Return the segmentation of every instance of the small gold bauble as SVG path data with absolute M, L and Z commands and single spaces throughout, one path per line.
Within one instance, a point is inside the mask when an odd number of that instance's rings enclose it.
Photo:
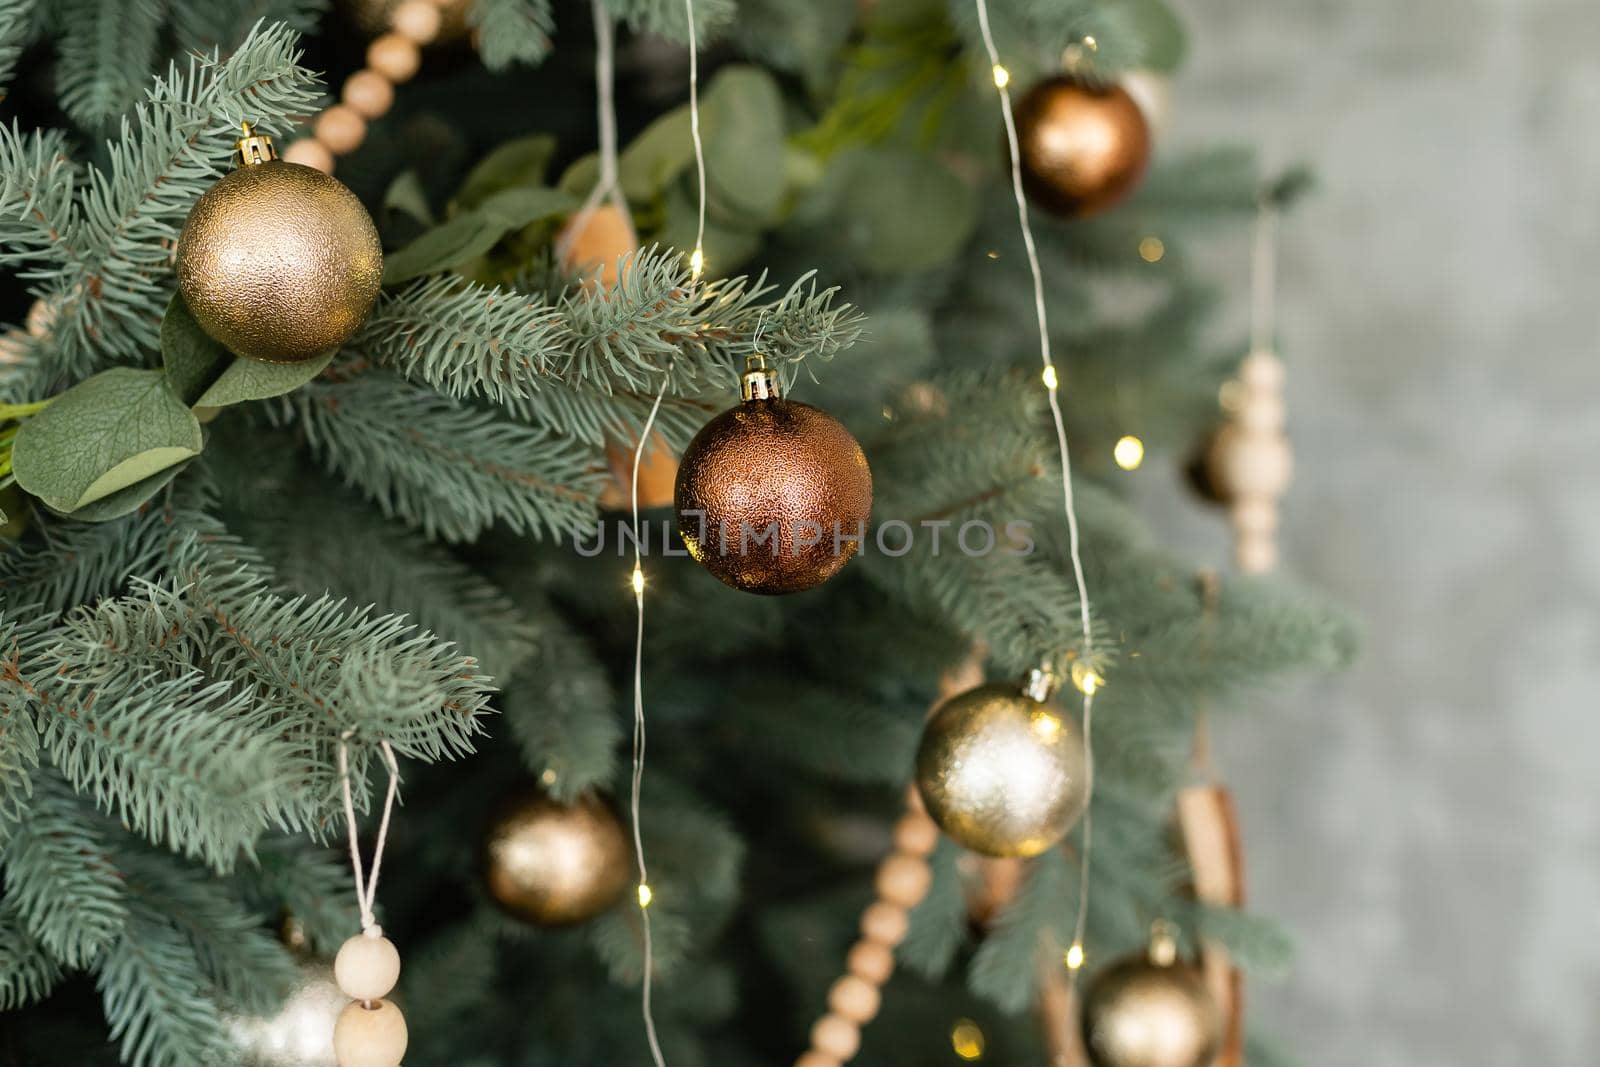
M 778 398 L 772 378 L 762 371 L 746 374 L 746 400 L 711 420 L 687 446 L 679 466 L 675 495 L 678 529 L 691 555 L 722 582 L 737 589 L 764 594 L 790 593 L 810 589 L 836 574 L 859 548 L 872 506 L 872 477 L 864 453 L 855 438 L 833 416 L 808 405 Z
M 584 922 L 609 908 L 620 899 L 631 878 L 631 850 L 623 825 L 607 803 L 589 796 L 569 804 L 560 804 L 535 788 L 525 788 L 508 797 L 493 816 L 486 835 L 483 852 L 484 877 L 491 897 L 511 915 L 541 926 L 557 926 Z
M 306 166 L 274 159 L 241 167 L 222 178 L 195 203 L 179 239 L 176 259 L 179 287 L 192 314 L 207 333 L 237 354 L 268 362 L 287 363 L 311 359 L 345 342 L 363 322 L 377 297 L 382 273 L 382 249 L 372 220 L 353 193 L 331 176 Z
M 1137 185 L 1150 159 L 1151 143 L 1148 122 L 1134 99 L 1120 86 L 1104 86 L 1064 74 L 1037 84 L 1019 100 L 1015 114 L 1024 188 L 1031 201 L 1048 212 L 1068 218 L 1096 214 L 1116 204 Z
M 302 965 L 299 982 L 277 1013 L 269 1017 L 230 1015 L 223 1020 L 233 1054 L 226 1062 L 241 1067 L 336 1067 L 333 1035 L 336 1022 L 349 1000 L 336 983 L 331 965 L 326 962 L 309 962 Z
M 1094 1067 L 1207 1067 L 1215 1055 L 1221 1036 L 1221 1018 L 1197 970 L 1178 964 L 1162 965 L 1142 953 L 1114 962 L 1096 975 L 1087 988 L 1082 1018 L 1085 1048 Z
M 1080 818 L 1087 803 L 1087 769 L 1080 729 L 1057 705 L 1032 699 L 1015 684 L 986 684 L 954 696 L 936 707 L 926 724 L 916 759 L 916 783 L 929 814 L 945 833 L 965 848 L 994 857 L 1027 857 L 1040 854 L 1060 841 Z

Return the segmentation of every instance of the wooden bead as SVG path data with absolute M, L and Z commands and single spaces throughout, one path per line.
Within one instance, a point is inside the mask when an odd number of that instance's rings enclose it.
M 439 7 L 428 0 L 404 0 L 394 11 L 391 17 L 391 24 L 395 32 L 420 45 L 432 42 L 438 35 L 443 20 Z
M 912 908 L 923 899 L 931 885 L 932 873 L 927 861 L 921 857 L 902 852 L 896 852 L 891 854 L 880 863 L 875 880 L 875 887 L 881 899 L 906 908 Z
M 369 120 L 378 118 L 387 113 L 394 101 L 394 88 L 385 77 L 373 70 L 363 69 L 351 75 L 345 82 L 342 93 L 343 102 L 359 114 Z
M 849 973 L 875 985 L 882 986 L 893 973 L 895 962 L 893 952 L 885 945 L 874 941 L 863 940 L 855 943 L 847 954 L 846 968 Z
M 401 968 L 400 956 L 394 944 L 383 936 L 372 937 L 363 933 L 350 938 L 341 946 L 334 963 L 335 980 L 341 990 L 352 999 L 360 1001 L 375 1001 L 387 996 L 396 986 Z
M 811 1044 L 814 1049 L 841 1061 L 850 1060 L 859 1049 L 861 1038 L 860 1028 L 854 1023 L 836 1014 L 828 1013 L 818 1019 L 811 1031 Z
M 796 1061 L 794 1067 L 842 1067 L 839 1059 L 814 1050 L 810 1050 L 800 1056 Z
M 314 138 L 301 138 L 288 145 L 283 154 L 284 160 L 313 168 L 324 173 L 331 173 L 334 168 L 334 159 L 329 149 Z
M 868 1022 L 876 1016 L 881 1004 L 881 993 L 877 986 L 854 975 L 845 975 L 834 982 L 827 996 L 827 1003 L 831 1012 L 859 1026 Z
M 939 836 L 939 828 L 927 815 L 915 814 L 906 814 L 895 825 L 893 838 L 895 848 L 902 852 L 917 856 L 929 856 L 937 846 Z
M 359 1002 L 351 1002 L 341 1013 L 334 1028 L 334 1051 L 338 1067 L 400 1067 L 407 1046 L 408 1034 L 403 1015 L 391 1001 L 379 1000 L 370 1008 Z
M 861 921 L 861 932 L 867 940 L 892 948 L 903 940 L 909 928 L 909 915 L 906 908 L 886 901 L 877 901 L 864 910 Z
M 43 337 L 49 334 L 56 316 L 55 307 L 43 298 L 39 298 L 34 301 L 26 315 L 25 326 L 28 333 L 34 337 Z
M 347 105 L 337 104 L 328 108 L 319 116 L 314 125 L 315 137 L 335 155 L 343 155 L 354 151 L 363 141 L 366 131 L 366 122 L 358 112 Z
M 369 45 L 366 56 L 367 66 L 395 84 L 403 83 L 413 77 L 419 68 L 421 59 L 419 49 L 414 42 L 396 33 L 388 33 L 378 37 Z

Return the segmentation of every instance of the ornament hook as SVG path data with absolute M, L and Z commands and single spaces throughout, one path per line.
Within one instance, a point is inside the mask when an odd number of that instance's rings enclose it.
M 270 135 L 256 134 L 254 124 L 247 121 L 241 121 L 242 135 L 236 143 L 232 161 L 235 167 L 251 166 L 274 161 L 279 158 L 273 139 Z

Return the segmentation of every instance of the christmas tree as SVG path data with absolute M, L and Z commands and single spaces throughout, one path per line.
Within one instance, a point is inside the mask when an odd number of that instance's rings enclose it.
M 1248 972 L 1282 970 L 1287 941 L 1270 922 L 1206 898 L 1173 831 L 1203 715 L 1246 707 L 1251 686 L 1351 655 L 1352 627 L 1328 601 L 1280 579 L 1216 573 L 1158 547 L 1123 498 L 1127 468 L 1181 460 L 1219 421 L 1218 397 L 1247 349 L 1210 326 L 1220 289 L 1245 280 L 1199 276 L 1189 247 L 1288 204 L 1303 183 L 1260 173 L 1247 150 L 1164 151 L 1152 93 L 1183 58 L 1183 30 L 1160 0 L 598 0 L 592 5 L 524 0 L 7 0 L 0 4 L 0 246 L 11 326 L 0 343 L 0 1064 L 333 1064 L 335 1016 L 358 1012 L 340 1063 L 394 1063 L 385 994 L 405 1012 L 406 1064 L 921 1064 L 1077 1057 L 1077 1005 L 1156 935 L 1157 977 L 1206 951 Z M 720 553 L 688 515 L 754 498 L 774 479 L 845 526 Z M 1001 745 L 940 756 L 954 697 L 988 680 L 993 714 L 1026 716 Z M 394 994 L 379 962 L 329 961 L 375 920 L 405 961 Z M 365 861 L 383 847 L 382 884 L 368 905 L 346 847 L 347 805 Z M 1242 1063 L 1233 1015 L 1211 1019 L 1203 1062 Z M 1001 811 L 964 811 L 959 762 L 976 766 Z M 402 805 L 386 814 L 392 753 Z M 1250 1064 L 1278 1056 L 1252 1036 Z M 1096 1063 L 1120 1062 L 1092 1033 Z

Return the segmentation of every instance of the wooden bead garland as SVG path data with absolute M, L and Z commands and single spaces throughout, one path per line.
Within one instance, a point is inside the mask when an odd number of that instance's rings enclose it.
M 1243 360 L 1232 396 L 1232 417 L 1215 438 L 1208 461 L 1213 480 L 1228 500 L 1230 518 L 1235 534 L 1236 563 L 1244 573 L 1264 573 L 1276 567 L 1278 556 L 1276 536 L 1279 522 L 1279 501 L 1289 485 L 1292 472 L 1292 455 L 1284 429 L 1286 408 L 1283 395 L 1285 376 L 1282 360 L 1266 349 L 1256 349 Z

